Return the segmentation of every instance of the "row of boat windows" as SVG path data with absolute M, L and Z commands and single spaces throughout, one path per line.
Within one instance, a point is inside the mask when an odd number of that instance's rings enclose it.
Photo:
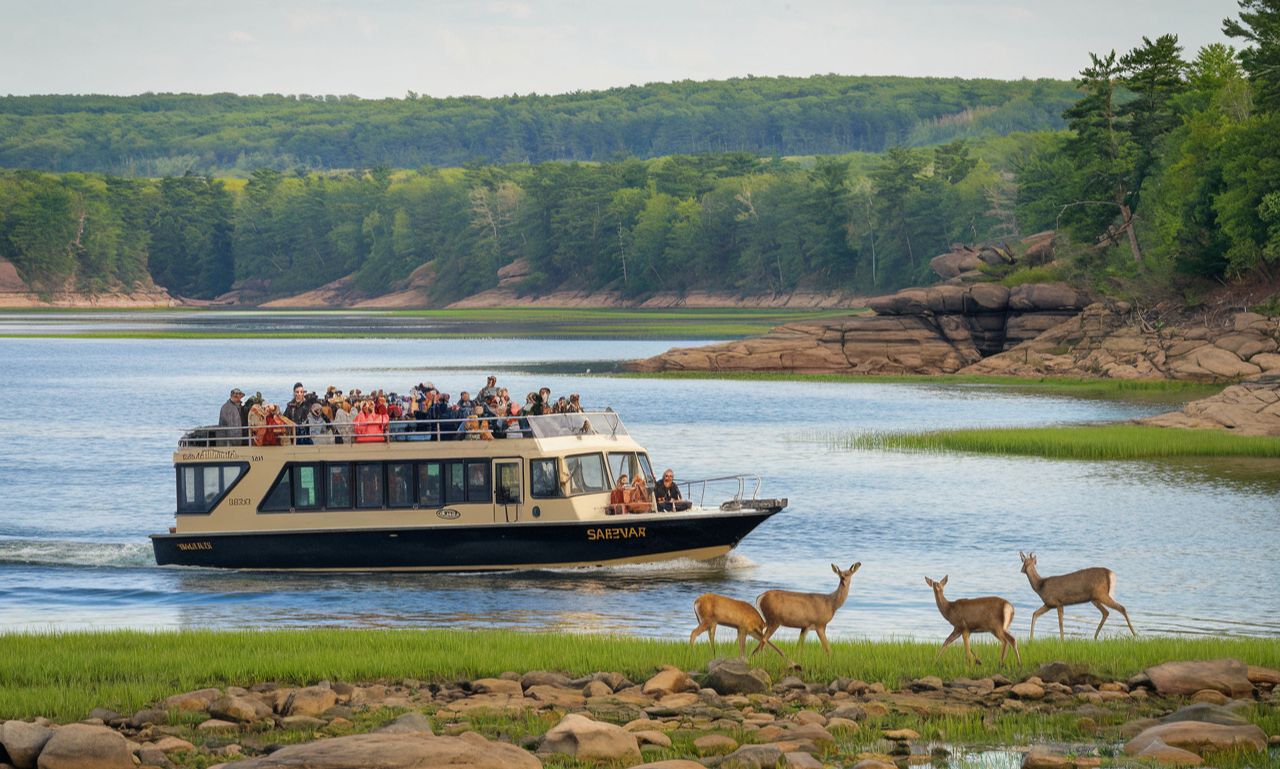
M 519 504 L 523 501 L 520 460 L 459 459 L 439 461 L 288 463 L 282 470 L 257 509 L 262 512 L 308 511 L 334 509 L 434 508 L 463 503 Z M 249 467 L 244 463 L 180 465 L 177 472 L 179 513 L 208 513 L 221 501 Z M 604 455 L 595 452 L 564 457 L 568 495 L 607 492 L 611 484 L 609 475 L 644 473 L 653 478 L 647 455 L 632 452 L 610 452 L 607 466 Z M 529 495 L 534 499 L 562 497 L 556 459 L 529 459 Z

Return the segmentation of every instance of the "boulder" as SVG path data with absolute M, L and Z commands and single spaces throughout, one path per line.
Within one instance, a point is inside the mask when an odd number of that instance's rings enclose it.
M 165 710 L 196 711 L 207 710 L 208 706 L 222 695 L 221 690 L 214 688 L 207 688 L 170 696 L 161 702 L 161 707 Z
M 1184 721 L 1192 721 L 1232 726 L 1248 725 L 1249 721 L 1232 710 L 1215 704 L 1199 703 L 1185 706 L 1174 712 L 1159 719 L 1159 723 L 1170 723 Z
M 477 679 L 471 683 L 471 691 L 480 694 L 504 694 L 514 696 L 523 696 L 523 688 L 520 681 L 495 678 Z
M 878 315 L 896 316 L 901 315 L 922 315 L 930 311 L 927 289 L 919 288 L 907 288 L 899 291 L 895 294 L 871 298 L 867 302 L 867 306 Z
M 1267 745 L 1267 737 L 1260 728 L 1252 724 L 1233 726 L 1191 721 L 1178 721 L 1150 727 L 1124 745 L 1124 753 L 1136 756 L 1157 740 L 1170 746 L 1190 751 L 1202 756 L 1207 753 L 1231 750 L 1248 751 L 1264 751 Z
M 583 696 L 589 698 L 593 697 L 608 696 L 613 694 L 613 690 L 609 685 L 602 681 L 598 680 L 592 680 L 585 684 L 582 691 Z
M 666 666 L 643 684 L 641 689 L 644 694 L 661 696 L 663 694 L 697 691 L 698 687 L 691 677 L 684 671 L 672 666 Z
M 433 732 L 429 719 L 420 712 L 414 711 L 399 716 L 390 723 L 375 730 L 375 733 L 392 734 L 432 734 Z
M 1029 681 L 1025 681 L 1014 685 L 1010 688 L 1009 693 L 1014 697 L 1024 700 L 1039 700 L 1044 698 L 1045 694 L 1045 689 L 1039 685 Z
M 8 754 L 10 760 L 17 769 L 34 769 L 38 755 L 53 734 L 53 730 L 38 724 L 15 720 L 9 720 L 0 725 L 0 744 Z
M 581 690 L 555 686 L 537 685 L 529 688 L 525 693 L 527 697 L 534 700 L 544 706 L 554 706 L 569 709 L 579 709 L 586 706 L 586 698 Z
M 633 769 L 707 769 L 704 765 L 695 761 L 684 759 L 671 759 L 661 761 L 646 763 L 630 768 Z
M 583 761 L 619 761 L 638 762 L 641 758 L 638 742 L 633 734 L 616 725 L 595 721 L 579 714 L 568 714 L 554 727 L 545 733 L 540 752 L 565 754 Z
M 1248 678 L 1248 666 L 1236 659 L 1220 659 L 1208 661 L 1191 661 L 1169 662 L 1146 669 L 1145 673 L 1159 693 L 1165 695 L 1191 695 L 1201 690 L 1211 689 L 1233 697 L 1250 696 L 1253 691 L 1253 685 Z
M 271 716 L 273 711 L 266 704 L 255 698 L 242 696 L 224 695 L 209 704 L 208 711 L 213 717 L 229 721 L 248 722 Z
M 1257 666 L 1249 665 L 1247 669 L 1247 676 L 1250 681 L 1256 685 L 1280 686 L 1280 670 L 1273 669 Z
M 932 271 L 944 280 L 958 277 L 963 273 L 978 270 L 983 263 L 977 256 L 977 252 L 967 247 L 959 247 L 950 252 L 936 256 L 930 260 L 930 267 Z
M 519 681 L 524 690 L 534 686 L 542 685 L 566 687 L 570 686 L 570 679 L 564 674 L 551 671 L 530 671 L 521 676 Z
M 70 724 L 58 728 L 40 752 L 37 764 L 38 769 L 134 769 L 132 752 L 125 738 L 108 727 L 82 724 Z
M 973 286 L 968 289 L 965 305 L 966 312 L 971 314 L 992 313 L 1004 313 L 1009 307 L 1010 290 L 998 284 L 982 283 Z
M 268 755 L 235 763 L 236 769 L 350 769 L 355 766 L 364 769 L 434 769 L 438 767 L 467 767 L 471 769 L 540 769 L 542 763 L 527 751 L 509 744 L 488 740 L 472 731 L 455 737 L 420 734 L 398 734 L 378 733 L 343 736 L 282 748 Z
M 221 733 L 238 731 L 239 727 L 237 723 L 217 718 L 210 718 L 197 725 L 196 730 L 202 733 Z
M 708 734 L 696 738 L 693 743 L 695 749 L 699 756 L 730 754 L 739 747 L 739 742 L 725 735 L 717 734 Z
M 852 769 L 897 769 L 896 765 L 890 762 L 867 758 L 860 760 L 852 766 Z
M 1198 755 L 1192 752 L 1168 745 L 1157 738 L 1146 746 L 1141 752 L 1137 753 L 1136 757 L 1160 764 L 1171 766 L 1200 766 L 1204 760 Z
M 783 751 L 773 745 L 744 745 L 728 755 L 717 765 L 719 769 L 775 769 L 784 757 Z
M 337 704 L 337 695 L 329 686 L 310 686 L 295 690 L 288 697 L 282 710 L 282 715 L 291 716 L 305 716 L 318 717 L 330 708 Z
M 644 745 L 653 745 L 664 749 L 671 748 L 672 742 L 670 738 L 665 733 L 655 730 L 642 730 L 626 729 L 635 736 L 642 749 Z
M 139 729 L 148 724 L 159 725 L 163 725 L 168 723 L 168 711 L 152 708 L 138 711 L 128 720 L 128 726 L 135 729 Z
M 1044 746 L 1034 746 L 1024 755 L 1021 765 L 1022 769 L 1072 769 L 1073 763 L 1069 757 L 1052 752 Z
M 1057 311 L 1077 312 L 1085 307 L 1087 303 L 1086 298 L 1083 294 L 1063 283 L 1035 283 L 1017 286 L 1010 291 L 1008 301 L 1008 308 L 1013 311 L 1032 312 Z
M 751 668 L 746 662 L 735 659 L 715 660 L 708 664 L 708 671 L 703 681 L 704 685 L 714 690 L 721 695 L 766 693 L 771 688 L 772 682 L 767 672 Z
M 1239 434 L 1271 436 L 1280 436 L 1280 377 L 1270 375 L 1228 387 L 1214 395 L 1186 404 L 1181 411 L 1166 413 L 1143 419 L 1143 423 L 1160 426 L 1208 429 L 1226 429 Z

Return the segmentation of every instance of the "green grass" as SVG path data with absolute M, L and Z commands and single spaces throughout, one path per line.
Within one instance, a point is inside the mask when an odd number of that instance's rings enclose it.
M 662 664 L 673 664 L 689 671 L 701 668 L 713 656 L 707 644 L 595 635 L 444 630 L 313 630 L 147 632 L 127 631 L 0 635 L 0 718 L 44 716 L 60 720 L 77 720 L 99 705 L 129 713 L 171 694 L 207 686 L 248 685 L 265 680 L 300 685 L 323 680 L 363 681 L 407 678 L 446 682 L 543 668 L 580 676 L 602 670 L 622 672 L 635 681 L 643 681 Z M 1043 640 L 1022 644 L 1025 672 L 1053 659 L 1085 663 L 1097 674 L 1121 678 L 1164 660 L 1236 657 L 1258 665 L 1280 668 L 1280 645 L 1273 639 L 1192 639 L 1164 638 L 1116 639 L 1098 642 Z M 950 678 L 995 670 L 995 644 L 977 644 L 987 666 L 967 670 L 959 650 L 936 659 L 938 644 L 910 641 L 837 641 L 829 658 L 812 639 L 802 650 L 785 641 L 784 649 L 804 666 L 803 678 L 824 683 L 842 675 L 895 687 L 905 678 L 935 675 Z M 766 650 L 754 659 L 776 678 L 787 674 L 777 656 Z M 724 638 L 717 651 L 733 654 Z
M 934 452 L 964 452 L 1032 456 L 1060 459 L 1119 460 L 1191 457 L 1239 457 L 1280 458 L 1280 438 L 1235 435 L 1224 431 L 1175 429 L 1125 424 L 1106 424 L 1068 427 L 960 429 L 921 433 L 865 433 L 829 437 L 836 448 L 855 449 L 886 449 Z

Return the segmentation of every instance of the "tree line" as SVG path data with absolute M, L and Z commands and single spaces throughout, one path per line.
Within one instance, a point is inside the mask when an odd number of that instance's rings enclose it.
M 186 172 L 242 175 L 264 166 L 282 171 L 523 163 L 732 152 L 782 156 L 877 151 L 899 144 L 917 146 L 968 137 L 1062 128 L 1061 111 L 1076 99 L 1071 83 L 1051 80 L 1020 81 L 823 75 L 811 77 L 748 77 L 721 81 L 664 83 L 558 95 L 433 98 L 411 93 L 402 99 L 362 99 L 352 96 L 147 94 L 129 97 L 60 95 L 0 97 L 0 166 L 55 171 L 92 171 L 129 176 L 181 175 Z
M 1127 53 L 1092 54 L 1077 83 L 1083 95 L 1065 114 L 1070 130 L 1025 159 L 1019 169 L 1018 214 L 1025 227 L 1062 229 L 1084 248 L 1078 257 L 1087 273 L 1097 279 L 1143 277 L 1166 285 L 1184 275 L 1223 279 L 1270 272 L 1280 257 L 1280 0 L 1241 0 L 1239 18 L 1223 20 L 1224 33 L 1244 44 L 1242 49 L 1214 43 L 1187 57 L 1174 34 L 1144 39 Z
M 498 268 L 523 257 L 530 269 L 520 291 L 611 289 L 631 298 L 701 289 L 757 294 L 812 289 L 878 290 L 897 287 L 926 277 L 928 259 L 952 243 L 1016 234 L 1010 177 L 983 158 L 992 148 L 959 140 L 933 148 L 896 148 L 882 155 L 790 161 L 732 152 L 591 163 L 559 162 L 395 171 L 382 167 L 357 172 L 291 173 L 259 168 L 246 180 L 221 180 L 193 174 L 156 180 L 26 171 L 0 173 L 0 255 L 13 261 L 23 276 L 38 286 L 128 284 L 149 272 L 157 283 L 180 295 L 208 298 L 244 284 L 273 295 L 304 291 L 348 275 L 369 295 L 391 290 L 418 268 L 430 263 L 432 301 L 447 302 L 496 285 Z M 1030 135 L 1006 140 L 998 154 L 1040 146 L 1044 139 Z

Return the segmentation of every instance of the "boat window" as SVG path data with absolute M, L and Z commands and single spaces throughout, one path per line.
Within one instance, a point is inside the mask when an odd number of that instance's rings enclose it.
M 350 464 L 326 464 L 327 474 L 327 507 L 331 509 L 343 509 L 351 507 L 351 483 Z
M 559 497 L 559 492 L 557 481 L 556 459 L 535 459 L 530 461 L 531 496 L 537 498 L 544 498 Z
M 415 503 L 413 485 L 413 464 L 398 462 L 387 464 L 387 487 L 388 507 L 395 508 L 406 508 L 413 507 Z
M 638 469 L 634 453 L 630 452 L 609 452 L 608 458 L 612 482 L 616 482 L 621 475 L 627 475 L 630 481 L 634 477 Z
M 318 465 L 305 464 L 293 466 L 292 491 L 293 501 L 292 508 L 297 509 L 315 509 L 320 507 L 320 469 Z
M 647 478 L 648 483 L 650 487 L 653 487 L 657 481 L 647 454 L 642 452 L 638 454 L 639 460 L 644 473 Z
M 501 504 L 519 504 L 521 500 L 520 466 L 518 462 L 504 462 L 496 463 L 496 503 Z
M 356 508 L 383 508 L 383 467 L 381 463 L 356 463 Z
M 259 507 L 260 511 L 275 512 L 289 511 L 291 503 L 291 469 L 286 465 Z
M 243 463 L 225 464 L 180 465 L 176 467 L 177 493 L 177 513 L 209 513 L 230 490 L 245 472 L 247 465 Z
M 490 481 L 490 470 L 488 461 L 471 461 L 466 464 L 467 470 L 467 502 L 491 502 Z
M 418 507 L 439 507 L 444 504 L 444 491 L 440 481 L 444 480 L 440 472 L 440 462 L 418 462 Z
M 466 502 L 465 470 L 465 464 L 458 462 L 449 462 L 446 466 L 445 504 Z
M 608 488 L 603 457 L 598 453 L 567 456 L 565 460 L 566 466 L 569 476 L 569 491 L 571 495 L 577 494 L 606 492 Z

